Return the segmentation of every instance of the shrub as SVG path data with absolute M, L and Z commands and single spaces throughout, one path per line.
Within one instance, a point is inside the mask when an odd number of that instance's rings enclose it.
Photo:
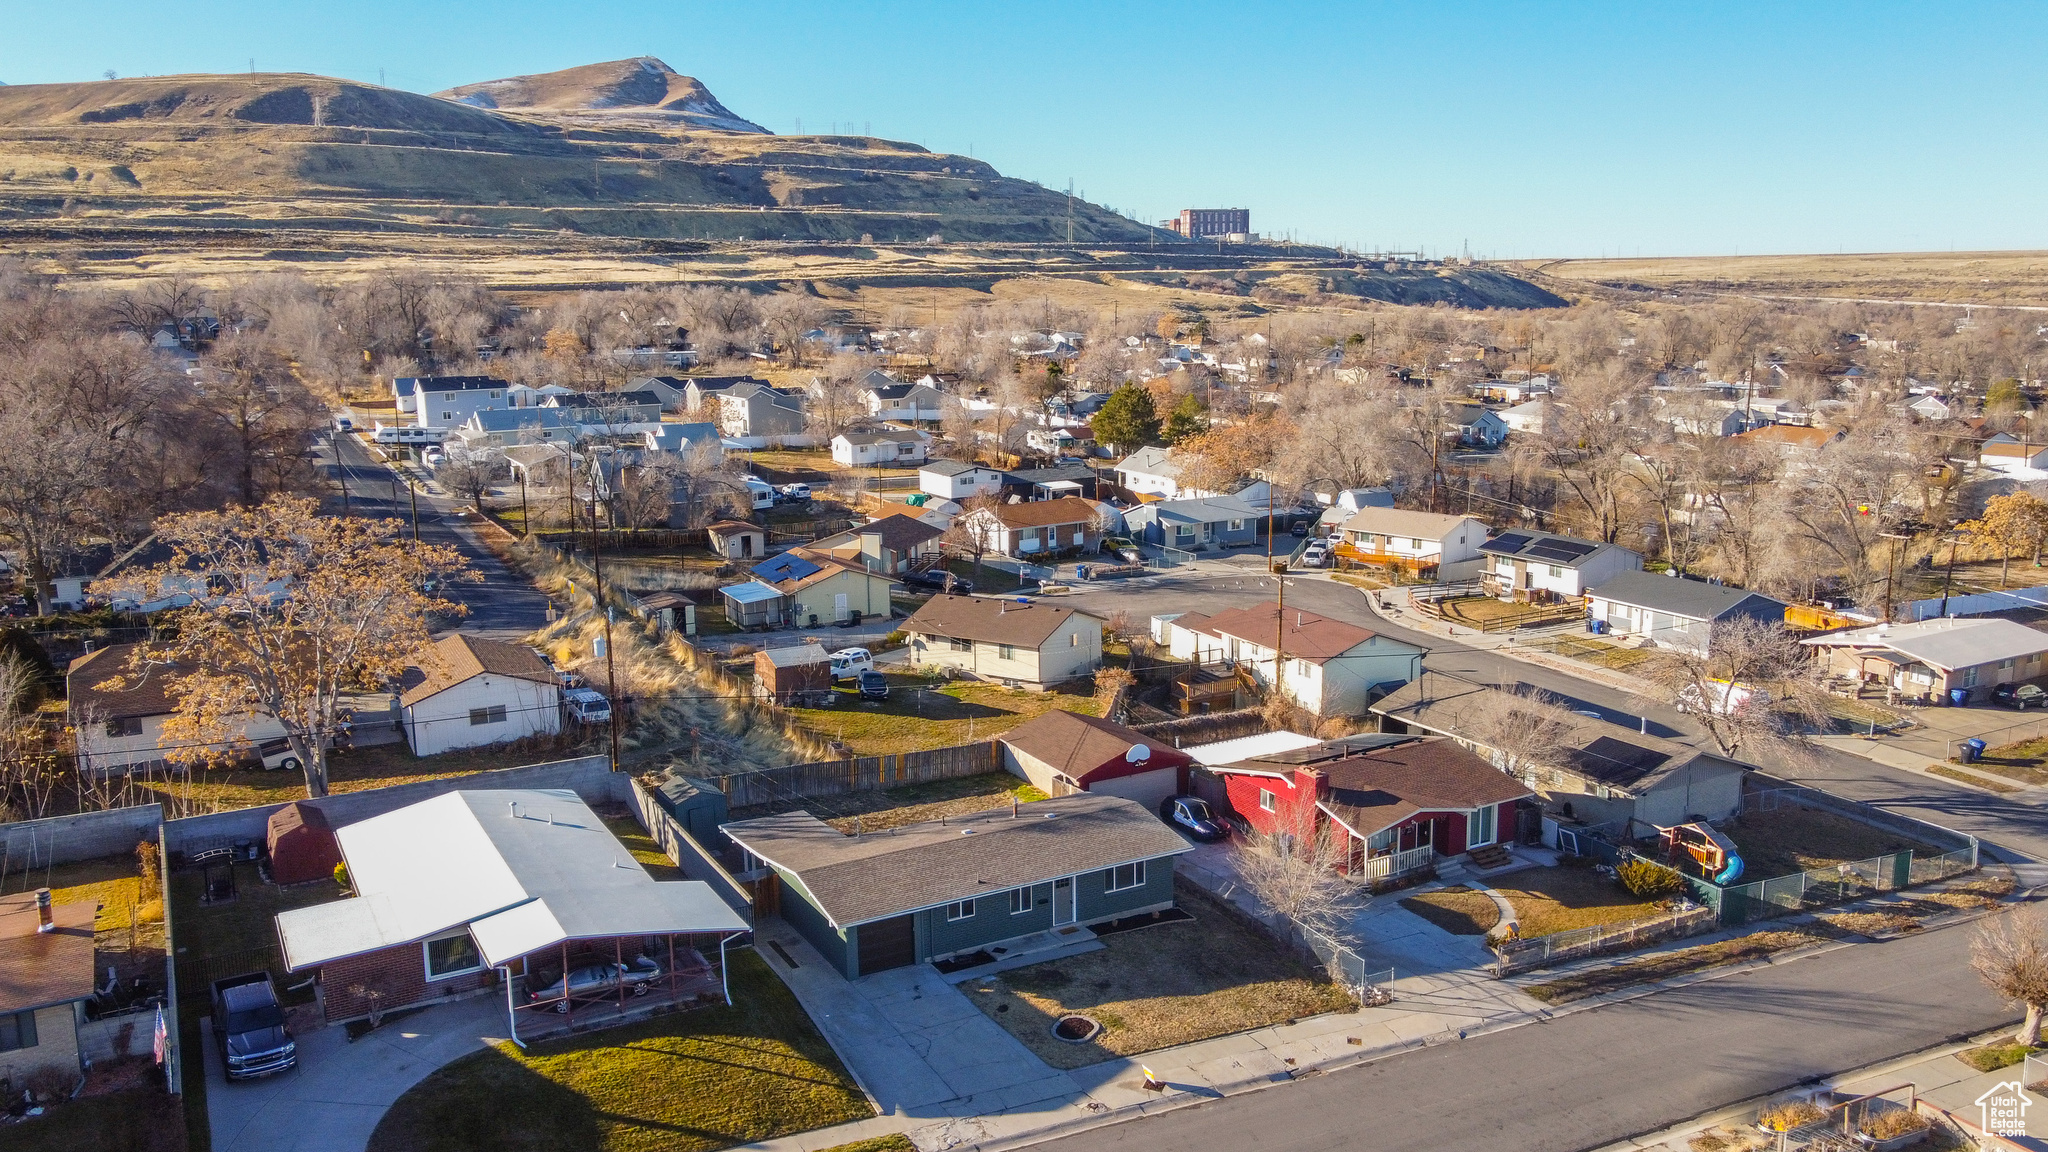
M 1617 878 L 1630 893 L 1640 899 L 1655 899 L 1676 895 L 1686 888 L 1683 876 L 1675 870 L 1648 860 L 1638 858 L 1623 862 L 1616 870 Z
M 1929 1122 L 1917 1113 L 1901 1107 L 1894 1107 L 1866 1116 L 1858 1126 L 1862 1133 L 1874 1139 L 1882 1140 L 1891 1139 L 1924 1131 L 1930 1126 Z
M 1793 1100 L 1766 1108 L 1758 1115 L 1758 1125 L 1770 1131 L 1783 1132 L 1825 1119 L 1826 1112 L 1808 1100 Z
M 336 863 L 332 874 L 336 882 L 345 889 L 350 888 L 350 878 L 346 863 Z

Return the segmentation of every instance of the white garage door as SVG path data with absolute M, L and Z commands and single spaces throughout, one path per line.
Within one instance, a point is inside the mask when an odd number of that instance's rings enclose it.
M 1176 794 L 1178 769 L 1170 767 L 1091 783 L 1089 790 L 1094 793 L 1112 795 L 1137 801 L 1155 812 L 1164 800 Z

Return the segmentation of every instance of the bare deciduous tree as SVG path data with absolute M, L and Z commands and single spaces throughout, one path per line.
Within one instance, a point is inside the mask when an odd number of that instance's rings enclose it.
M 1734 757 L 1748 747 L 1769 742 L 1795 755 L 1808 749 L 1808 736 L 1828 724 L 1827 694 L 1821 673 L 1810 652 L 1780 624 L 1743 617 L 1713 624 L 1706 652 L 1689 647 L 1659 647 L 1634 669 L 1661 703 L 1676 703 L 1699 723 L 1723 754 Z
M 1972 943 L 1971 967 L 1988 987 L 2004 1001 L 2024 1010 L 2025 1016 L 2013 1039 L 2020 1044 L 2031 1046 L 2040 1044 L 2043 1012 L 2048 1006 L 2048 930 L 2044 930 L 2044 913 L 2040 906 L 2026 905 L 2008 908 L 1981 928 Z

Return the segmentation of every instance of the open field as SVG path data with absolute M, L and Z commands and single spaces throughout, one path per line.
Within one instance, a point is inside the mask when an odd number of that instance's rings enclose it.
M 2000 304 L 2048 308 L 2048 252 L 1924 252 L 1750 256 L 1711 256 L 1632 259 L 1527 261 L 1508 265 L 1564 290 L 1581 284 L 1668 291 L 1961 304 Z
M 975 1004 L 1054 1068 L 1073 1068 L 1316 1014 L 1351 1009 L 1351 996 L 1320 973 L 1306 968 L 1258 932 L 1229 915 L 1186 882 L 1176 882 L 1176 904 L 1194 917 L 1104 935 L 1102 950 L 1022 968 L 960 986 Z M 1051 1036 L 1052 1025 L 1069 1011 L 1087 1014 L 1103 1025 L 1103 1031 L 1086 1043 L 1066 1043 Z
M 368 1145 L 371 1152 L 538 1152 L 572 1148 L 584 1152 L 702 1152 L 869 1117 L 873 1109 L 798 1002 L 752 950 L 734 950 L 729 966 L 733 1005 L 670 1013 L 608 1030 L 519 1049 L 507 1041 L 446 1065 L 399 1098 L 378 1126 Z

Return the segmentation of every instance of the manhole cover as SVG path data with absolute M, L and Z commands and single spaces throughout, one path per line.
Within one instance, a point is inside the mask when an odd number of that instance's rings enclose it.
M 1101 1023 L 1087 1016 L 1078 1014 L 1069 1014 L 1060 1018 L 1052 1028 L 1052 1033 L 1056 1039 L 1071 1043 L 1084 1043 L 1096 1037 L 1102 1029 Z

